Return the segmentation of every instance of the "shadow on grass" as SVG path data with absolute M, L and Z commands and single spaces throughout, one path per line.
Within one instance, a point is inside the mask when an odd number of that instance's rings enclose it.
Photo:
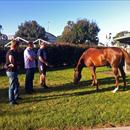
M 7 102 L 8 102 L 8 88 L 0 88 L 0 103 Z
M 48 67 L 47 69 L 48 73 L 50 71 L 55 71 L 60 70 L 71 69 L 75 67 L 72 66 L 64 66 L 60 67 Z M 0 69 L 0 76 L 6 76 L 6 70 L 4 69 Z M 27 71 L 23 68 L 22 68 L 19 70 L 18 71 L 19 76 L 21 74 L 25 74 L 26 72 Z M 35 73 L 39 73 L 38 69 L 36 67 L 36 69 Z
M 22 102 L 24 103 L 35 102 L 39 102 L 45 100 L 50 100 L 62 98 L 66 97 L 79 96 L 87 95 L 97 93 L 96 90 L 96 88 L 95 88 L 91 90 L 89 89 L 92 87 L 89 87 L 91 83 L 91 80 L 87 80 L 89 81 L 81 81 L 77 86 L 72 83 L 64 84 L 66 85 L 60 86 L 52 87 L 48 89 L 44 89 L 44 90 L 40 88 L 36 89 L 36 93 L 43 93 L 43 95 L 39 96 L 34 96 L 33 98 L 27 97 L 27 101 Z M 104 85 L 109 84 L 109 85 L 114 83 L 114 79 L 110 77 L 110 78 L 99 79 L 99 82 L 102 84 L 100 85 Z M 64 91 L 63 92 L 71 90 L 77 90 L 75 89 L 79 89 L 84 91 L 76 92 L 75 91 L 70 93 L 69 92 L 67 93 L 62 93 L 50 95 L 48 96 L 44 95 L 44 93 L 49 93 L 57 91 L 55 92 L 60 92 Z M 116 87 L 112 85 L 111 87 L 98 88 L 100 89 L 98 93 L 102 93 L 107 91 L 111 91 Z M 126 91 L 130 90 L 130 86 L 127 86 L 126 90 L 124 91 Z M 123 86 L 120 86 L 120 90 L 118 91 L 123 91 Z M 88 89 L 88 90 L 85 89 L 89 88 Z
M 87 80 L 89 81 L 82 81 L 77 85 L 72 84 L 74 83 L 70 83 L 64 84 L 60 86 L 50 87 L 49 89 L 33 88 L 37 91 L 32 95 L 26 96 L 24 95 L 29 95 L 25 93 L 24 88 L 25 87 L 20 87 L 20 95 L 24 97 L 23 101 L 22 101 L 23 103 L 34 102 L 46 100 L 56 99 L 64 97 L 78 96 L 92 94 L 96 93 L 96 87 L 90 87 L 91 83 L 91 80 Z M 98 93 L 101 93 L 108 91 L 110 91 L 114 89 L 116 87 L 114 86 L 113 85 L 115 81 L 114 78 L 110 77 L 107 78 L 99 79 L 98 80 L 100 84 L 99 88 L 99 92 Z M 8 88 L 1 88 L 0 91 L 0 103 L 4 103 L 8 101 Z M 50 95 L 49 96 L 45 96 L 44 93 L 59 92 L 66 92 L 66 91 L 69 93 L 62 93 Z M 75 91 L 70 93 L 67 91 L 74 90 L 78 90 L 76 89 L 83 90 L 79 92 L 75 92 Z M 44 96 L 40 95 L 42 96 L 32 96 L 39 93 L 43 93 Z M 122 91 L 123 90 L 123 86 L 120 85 L 120 90 L 118 91 Z M 127 85 L 126 90 L 130 90 L 130 86 Z M 120 84 L 122 84 L 123 83 L 121 79 L 120 80 Z M 107 83 L 110 86 L 106 87 Z M 103 85 L 105 85 L 106 86 L 102 88 Z M 89 89 L 92 88 L 91 90 Z M 111 83 L 111 87 L 110 85 Z M 87 89 L 89 90 L 86 90 Z
M 73 82 L 61 85 L 61 86 L 50 87 L 49 89 L 44 89 L 44 92 L 48 92 L 47 93 L 55 91 L 66 91 L 79 89 L 94 88 L 95 88 L 94 92 L 96 91 L 96 87 L 94 86 L 92 87 L 90 86 L 92 81 L 90 80 L 86 80 L 88 81 L 82 81 L 78 83 L 80 84 L 75 85 Z M 109 78 L 98 79 L 99 85 L 99 90 L 100 90 L 99 92 L 109 91 L 114 89 L 116 87 L 114 86 L 113 85 L 115 81 L 116 80 L 112 77 L 107 77 Z M 121 86 L 123 82 L 121 78 L 120 80 L 120 84 L 119 82 L 120 86 L 120 90 L 121 88 L 122 90 L 123 86 Z M 106 87 L 107 83 L 109 85 L 108 88 L 101 88 L 101 86 L 105 85 Z M 129 90 L 130 88 L 128 85 L 126 88 L 126 90 Z M 41 92 L 40 89 L 36 91 L 40 93 Z M 111 88 L 110 86 L 109 88 L 110 84 L 112 84 Z

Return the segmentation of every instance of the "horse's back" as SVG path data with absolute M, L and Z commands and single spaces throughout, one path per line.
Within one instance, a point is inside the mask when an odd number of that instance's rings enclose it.
M 102 66 L 106 65 L 105 57 L 102 47 L 101 49 L 95 48 L 89 48 L 88 51 L 87 49 L 83 55 L 85 56 L 83 56 L 85 64 L 85 65 L 89 67 L 90 66 Z
M 104 51 L 106 52 L 107 56 L 106 56 L 109 61 L 110 64 L 114 66 L 124 66 L 124 62 L 125 58 L 124 60 L 124 55 L 121 49 L 122 48 L 112 47 L 110 48 L 106 48 Z
M 83 55 L 86 66 L 93 66 L 91 65 L 96 66 L 103 66 L 107 65 L 111 64 L 109 65 L 116 64 L 114 65 L 118 64 L 116 65 L 120 64 L 120 60 L 121 61 L 123 56 L 122 52 L 120 48 L 112 47 L 107 47 L 105 48 L 91 48 L 87 49 Z

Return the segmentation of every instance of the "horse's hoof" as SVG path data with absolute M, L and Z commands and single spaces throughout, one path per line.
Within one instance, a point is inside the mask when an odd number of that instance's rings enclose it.
M 112 93 L 116 93 L 119 88 L 118 87 L 116 88 L 112 91 Z
M 95 84 L 91 84 L 91 87 L 95 86 L 93 85 Z
M 99 92 L 101 90 L 97 89 L 96 88 L 96 92 Z

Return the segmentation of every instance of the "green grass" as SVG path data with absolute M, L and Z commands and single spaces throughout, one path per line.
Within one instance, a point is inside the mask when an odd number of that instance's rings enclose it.
M 9 106 L 8 101 L 8 80 L 6 76 L 1 76 L 0 79 L 0 129 L 5 130 L 3 129 L 12 130 L 16 129 L 21 130 L 30 130 L 43 128 L 54 129 L 59 129 L 82 128 L 105 127 L 110 127 L 126 125 L 130 125 L 130 85 L 128 81 L 130 80 L 130 76 L 127 76 L 128 87 L 124 92 L 121 86 L 120 91 L 114 94 L 110 91 L 114 89 L 114 80 L 113 75 L 103 72 L 109 72 L 111 68 L 103 67 L 97 69 L 97 77 L 100 83 L 100 90 L 97 94 L 95 87 L 90 86 L 91 82 L 91 78 L 90 71 L 84 67 L 81 81 L 78 86 L 73 84 L 73 69 L 69 68 L 70 69 L 66 69 L 51 71 L 47 71 L 47 85 L 50 86 L 50 89 L 44 90 L 39 87 L 39 75 L 37 72 L 35 75 L 34 84 L 34 88 L 36 91 L 36 93 L 32 95 L 28 95 L 24 93 L 24 85 L 25 75 L 20 73 L 19 77 L 21 98 L 22 96 L 23 100 L 19 101 L 19 105 L 15 106 Z M 120 85 L 123 86 L 122 79 L 120 79 Z

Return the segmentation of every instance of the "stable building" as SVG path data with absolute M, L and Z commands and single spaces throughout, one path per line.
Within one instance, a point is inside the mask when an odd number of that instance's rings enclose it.
M 115 46 L 124 48 L 130 55 L 130 33 L 128 33 L 123 36 L 116 38 L 112 39 L 116 42 Z M 130 66 L 129 66 L 125 64 L 125 72 L 129 74 L 130 74 Z

